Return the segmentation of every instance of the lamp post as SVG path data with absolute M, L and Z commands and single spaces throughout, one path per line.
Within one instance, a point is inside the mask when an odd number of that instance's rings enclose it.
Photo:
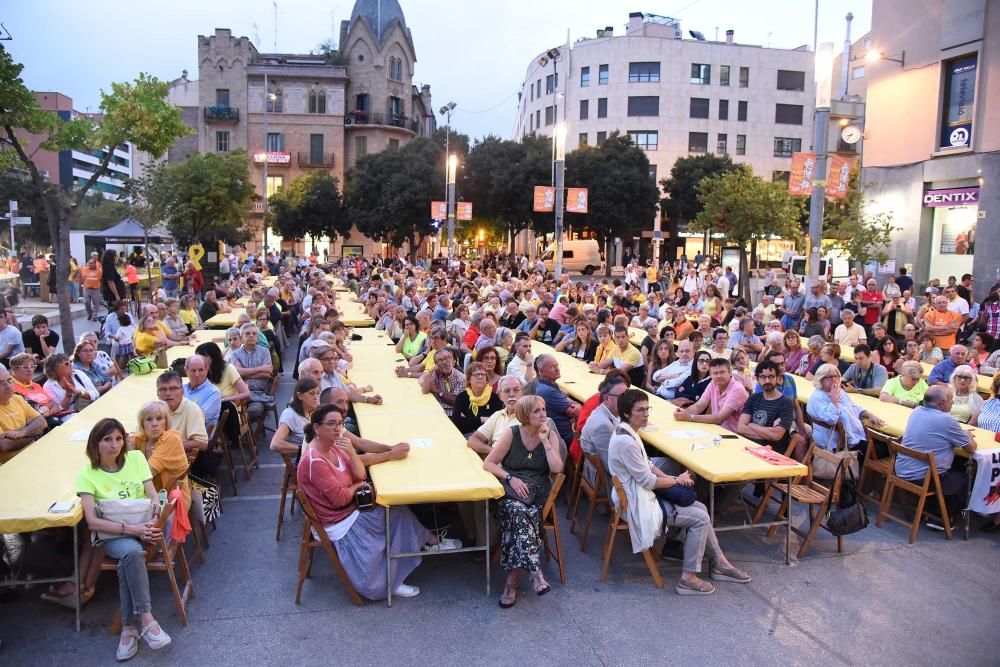
M 554 210 L 556 251 L 554 261 L 554 277 L 557 282 L 560 278 L 562 270 L 563 248 L 564 184 L 565 170 L 564 166 L 565 156 L 565 144 L 567 132 L 566 123 L 558 123 L 553 134 L 555 160 L 554 158 L 553 166 L 555 187 L 555 203 Z
M 268 103 L 276 99 L 276 96 L 269 92 L 268 79 L 268 75 L 265 70 L 264 77 L 264 99 L 263 132 L 264 143 L 263 190 L 263 251 L 265 263 L 267 258 L 268 232 L 267 216 L 268 212 L 268 167 L 269 161 L 268 138 Z
M 458 106 L 452 101 L 438 109 L 439 113 L 446 116 L 447 120 L 446 125 L 446 156 L 450 156 L 450 118 L 451 112 Z M 439 227 L 437 237 L 438 248 L 440 252 L 441 231 Z M 446 184 L 447 182 L 448 167 L 446 160 Z M 445 197 L 447 201 L 447 183 Z
M 810 251 L 808 258 L 808 287 L 818 280 L 819 276 L 826 183 L 828 131 L 832 92 L 832 71 L 834 52 L 833 42 L 825 42 L 818 45 L 815 58 L 815 74 L 816 96 L 814 126 L 814 147 L 816 159 L 810 205 L 809 233 Z
M 448 160 L 446 193 L 447 197 L 448 232 L 449 234 L 448 259 L 449 271 L 455 256 L 455 221 L 456 197 L 455 188 L 457 165 L 458 159 L 456 155 L 449 155 Z

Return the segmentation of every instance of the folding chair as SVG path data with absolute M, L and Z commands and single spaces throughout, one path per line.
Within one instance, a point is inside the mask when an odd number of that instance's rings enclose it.
M 618 477 L 613 475 L 611 478 L 613 487 L 618 499 L 618 503 L 613 509 L 605 542 L 603 564 L 600 580 L 606 583 L 609 565 L 615 541 L 618 534 L 623 532 L 628 535 L 629 529 L 626 517 L 628 509 L 628 499 Z M 653 580 L 655 587 L 663 589 L 663 582 L 650 549 L 644 549 L 642 554 Z
M 256 445 L 256 441 L 250 419 L 246 401 L 240 401 L 236 403 L 239 425 L 239 436 L 236 444 L 239 448 L 242 462 L 245 472 L 246 479 L 249 481 L 251 477 L 250 464 L 252 463 L 255 468 L 258 468 Z
M 582 523 L 580 550 L 585 551 L 595 509 L 598 505 L 607 507 L 610 511 L 611 506 L 608 489 L 607 479 L 600 456 L 596 453 L 583 453 L 583 460 L 595 469 L 595 477 L 593 483 L 587 480 L 584 473 L 585 465 L 579 466 L 578 471 L 580 478 L 579 492 L 575 500 L 571 516 L 571 533 L 575 532 L 578 522 L 578 506 L 580 501 L 584 496 L 588 500 L 589 506 L 586 516 Z
M 265 436 L 267 428 L 266 421 L 269 414 L 274 418 L 274 430 L 278 427 L 279 416 L 276 401 L 272 400 L 270 407 L 265 407 L 258 418 L 253 430 L 255 435 Z M 273 399 L 275 398 L 280 381 L 280 374 L 273 375 L 272 381 L 267 393 Z M 256 450 L 253 454 L 255 468 L 257 467 L 256 456 Z
M 915 544 L 922 517 L 925 513 L 925 503 L 928 497 L 936 496 L 942 524 L 947 539 L 952 539 L 952 529 L 933 453 L 917 451 L 890 440 L 889 445 L 890 453 L 893 459 L 901 455 L 907 456 L 923 462 L 929 467 L 921 483 L 906 480 L 898 476 L 893 465 L 886 479 L 885 489 L 882 495 L 876 525 L 881 528 L 884 517 L 910 528 L 909 544 Z M 889 512 L 896 489 L 917 496 L 917 503 L 912 522 L 894 515 Z
M 230 447 L 225 436 L 225 426 L 230 416 L 230 412 L 227 408 L 221 411 L 220 416 L 210 436 L 208 450 L 213 455 L 221 456 L 224 459 L 234 496 L 238 495 L 235 467 Z
M 554 555 L 559 571 L 560 583 L 566 584 L 563 552 L 561 546 L 558 518 L 558 513 L 555 509 L 555 502 L 560 490 L 564 483 L 566 477 L 561 472 L 550 476 L 552 482 L 550 493 L 541 511 L 541 533 L 546 560 L 550 560 Z M 550 548 L 546 532 L 551 530 L 555 547 L 554 551 Z
M 321 548 L 325 551 L 339 576 L 342 583 L 355 605 L 362 606 L 363 600 L 351 583 L 339 559 L 335 546 L 330 541 L 323 526 L 318 520 L 312 507 L 304 493 L 300 490 L 296 490 L 295 495 L 303 510 L 304 517 L 299 560 L 299 576 L 295 599 L 296 604 L 300 603 L 301 594 L 305 579 L 310 577 L 315 549 Z
M 879 456 L 877 444 L 881 442 L 887 443 L 892 442 L 899 444 L 899 440 L 888 435 L 874 430 L 866 426 L 867 447 L 863 464 L 860 474 L 858 489 L 862 495 L 881 504 L 881 499 L 885 491 L 885 480 L 889 475 L 894 467 L 895 458 L 890 451 L 886 456 Z M 865 493 L 866 483 L 870 479 L 876 482 L 882 480 L 882 488 L 880 493 L 874 485 L 869 493 Z
M 187 626 L 186 605 L 189 599 L 195 596 L 195 589 L 185 554 L 179 543 L 171 539 L 164 529 L 168 519 L 176 508 L 176 501 L 171 501 L 164 506 L 159 518 L 158 527 L 161 531 L 161 539 L 146 544 L 146 572 L 167 572 L 174 599 L 182 625 Z M 115 614 L 110 631 L 113 635 L 120 633 L 122 625 L 121 611 L 119 607 Z M 106 556 L 101 565 L 101 571 L 110 571 L 117 572 L 118 562 Z M 174 569 L 175 565 L 179 566 L 184 583 L 183 592 L 179 586 Z
M 278 516 L 276 534 L 276 541 L 280 540 L 281 529 L 286 501 L 288 494 L 292 494 L 289 505 L 289 510 L 290 514 L 294 514 L 294 506 L 296 498 L 296 493 L 298 489 L 297 482 L 297 471 L 295 466 L 288 454 L 282 453 L 281 455 L 284 465 L 284 470 Z
M 780 494 L 778 498 L 779 503 L 783 503 L 785 499 L 786 487 L 782 484 L 782 480 L 770 480 L 765 483 L 763 493 L 755 514 L 752 520 L 753 525 L 759 523 L 762 519 L 768 507 L 772 494 Z M 784 455 L 791 458 L 797 443 L 790 437 Z M 845 432 L 842 425 L 838 424 L 833 428 L 839 433 L 840 438 L 844 437 Z M 771 536 L 773 536 L 776 527 L 771 527 Z
M 790 498 L 786 495 L 777 513 L 776 520 L 781 520 L 791 509 L 789 505 L 793 501 L 806 505 L 810 528 L 805 532 L 791 525 L 791 530 L 804 539 L 797 554 L 800 559 L 807 553 L 820 527 L 828 529 L 824 520 L 831 505 L 839 499 L 840 490 L 843 480 L 845 467 L 838 465 L 836 473 L 828 488 L 812 478 L 812 464 L 818 458 L 836 466 L 842 459 L 813 442 L 804 462 L 811 469 L 804 482 L 793 484 L 790 489 Z M 843 536 L 837 536 L 837 553 L 842 553 Z M 778 526 L 772 526 L 768 536 L 773 536 Z

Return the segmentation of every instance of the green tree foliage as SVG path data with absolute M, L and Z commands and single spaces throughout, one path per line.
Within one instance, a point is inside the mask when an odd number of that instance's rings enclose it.
M 130 214 L 129 205 L 124 202 L 111 199 L 107 199 L 100 195 L 92 194 L 81 200 L 72 224 L 72 228 L 78 230 L 104 230 L 119 223 L 128 218 Z
M 699 199 L 702 209 L 689 226 L 694 230 L 726 234 L 727 243 L 738 246 L 740 251 L 739 282 L 741 292 L 745 298 L 748 293 L 746 247 L 754 239 L 774 235 L 793 238 L 802 234 L 800 219 L 803 202 L 788 195 L 787 186 L 784 182 L 768 182 L 753 174 L 749 166 L 742 165 L 733 170 L 705 178 L 699 185 Z
M 315 170 L 298 177 L 269 198 L 270 222 L 272 229 L 284 238 L 300 240 L 307 236 L 318 238 L 326 236 L 333 240 L 339 236 L 348 237 L 350 230 L 350 224 L 343 210 L 338 180 L 327 171 Z
M 474 203 L 474 216 L 495 220 L 505 226 L 512 244 L 514 236 L 522 230 L 534 226 L 541 230 L 545 225 L 552 226 L 552 213 L 534 213 L 533 208 L 533 188 L 537 185 L 549 185 L 551 176 L 551 140 L 531 133 L 519 142 L 489 136 L 475 143 L 465 163 L 458 189 L 459 198 Z
M 85 117 L 64 120 L 52 112 L 42 110 L 21 77 L 23 66 L 15 62 L 7 50 L 0 45 L 0 169 L 12 166 L 25 170 L 40 202 L 49 231 L 58 270 L 65 273 L 58 282 L 58 299 L 63 341 L 75 340 L 70 307 L 70 295 L 67 277 L 69 266 L 69 231 L 81 202 L 101 176 L 107 173 L 112 154 L 107 148 L 131 141 L 138 149 L 159 157 L 180 137 L 190 133 L 191 129 L 181 121 L 180 111 L 166 100 L 168 84 L 146 74 L 140 74 L 132 83 L 112 83 L 110 93 L 101 92 L 101 114 L 98 119 Z M 78 150 L 103 151 L 103 157 L 89 179 L 70 191 L 51 188 L 29 153 L 26 141 L 27 133 L 38 136 L 41 150 Z
M 411 261 L 415 258 L 419 243 L 434 231 L 430 218 L 430 201 L 441 199 L 445 188 L 444 153 L 435 141 L 428 139 L 415 139 L 398 150 L 366 155 L 359 159 L 347 176 L 344 197 L 348 220 L 367 236 L 387 243 L 396 249 L 408 242 Z
M 675 257 L 678 240 L 678 223 L 693 221 L 703 208 L 698 197 L 698 186 L 704 178 L 733 170 L 736 166 L 728 155 L 719 156 L 710 153 L 706 154 L 683 157 L 676 160 L 668 177 L 660 180 L 660 184 L 666 196 L 660 201 L 661 209 L 666 212 L 668 221 L 667 257 Z
M 898 229 L 894 224 L 893 214 L 889 212 L 866 214 L 863 194 L 860 189 L 860 164 L 855 164 L 851 172 L 848 189 L 845 198 L 837 200 L 827 200 L 824 210 L 824 228 L 823 239 L 833 239 L 832 246 L 861 264 L 874 260 L 883 263 L 887 261 L 888 255 L 885 249 L 891 242 L 893 233 Z
M 195 154 L 183 162 L 168 164 L 163 162 L 149 170 L 145 194 L 146 201 L 165 220 L 172 235 L 181 245 L 189 245 L 197 241 L 207 246 L 212 241 L 235 243 L 245 240 L 244 222 L 257 195 L 250 179 L 247 155 L 242 151 L 234 151 L 225 155 L 215 153 Z
M 443 152 L 447 148 L 450 153 L 457 155 L 461 164 L 465 163 L 469 155 L 471 142 L 469 136 L 463 133 L 457 132 L 452 128 L 449 133 L 445 127 L 438 127 L 430 138 L 440 147 Z M 445 166 L 442 163 L 442 172 Z
M 593 231 L 605 250 L 607 271 L 610 276 L 611 242 L 616 237 L 630 239 L 651 224 L 659 197 L 658 188 L 649 174 L 649 162 L 643 150 L 639 148 L 627 137 L 614 132 L 600 148 L 590 147 L 579 148 L 568 155 L 566 162 L 567 173 L 566 180 L 567 187 L 588 187 L 589 214 L 567 214 L 567 222 Z

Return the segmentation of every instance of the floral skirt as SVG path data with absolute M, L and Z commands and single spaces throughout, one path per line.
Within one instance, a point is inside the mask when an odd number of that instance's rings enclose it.
M 493 502 L 493 509 L 500 532 L 500 564 L 503 569 L 509 571 L 522 568 L 531 573 L 538 572 L 541 568 L 542 543 L 541 534 L 541 506 L 530 505 L 508 498 L 502 498 Z

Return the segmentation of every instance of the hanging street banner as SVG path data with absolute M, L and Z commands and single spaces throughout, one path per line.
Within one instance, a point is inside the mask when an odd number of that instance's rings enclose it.
M 443 221 L 447 219 L 447 202 L 437 201 L 433 201 L 431 204 L 431 219 L 437 221 Z
M 535 186 L 534 190 L 533 211 L 538 212 L 550 212 L 554 211 L 555 193 L 555 188 L 548 186 Z
M 266 163 L 269 165 L 275 165 L 288 166 L 291 162 L 291 153 L 284 151 L 262 151 L 253 153 L 253 161 L 258 164 Z
M 849 186 L 850 173 L 854 163 L 854 159 L 850 157 L 839 155 L 833 155 L 831 158 L 828 172 L 826 192 L 826 197 L 833 199 L 845 199 Z
M 588 190 L 585 188 L 567 188 L 566 212 L 573 213 L 588 213 Z
M 456 216 L 458 220 L 467 221 L 472 221 L 473 212 L 473 206 L 472 202 L 457 202 L 457 214 Z
M 810 195 L 812 191 L 814 174 L 816 166 L 816 157 L 814 153 L 807 153 L 793 152 L 789 183 L 789 194 L 794 196 L 799 195 Z

